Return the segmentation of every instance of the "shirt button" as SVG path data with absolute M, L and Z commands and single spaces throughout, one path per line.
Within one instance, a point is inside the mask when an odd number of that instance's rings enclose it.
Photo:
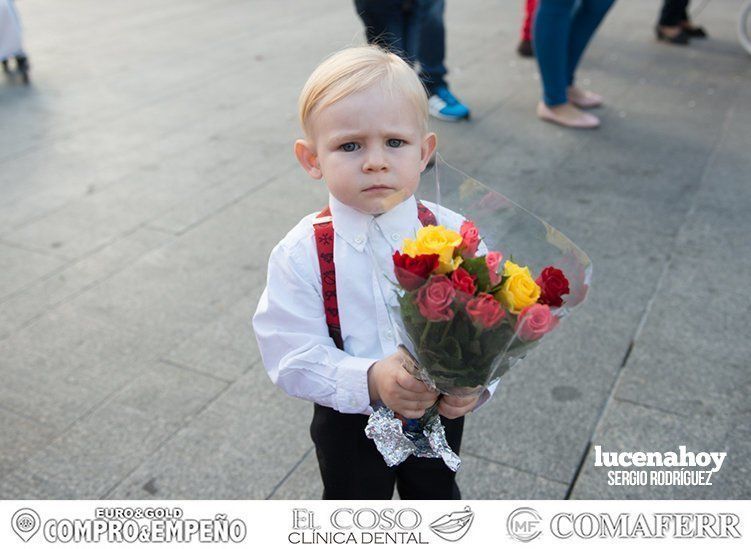
M 393 241 L 398 241 L 400 237 L 401 236 L 397 233 L 392 233 L 391 237 Z
M 387 330 L 385 333 L 385 337 L 388 339 L 392 339 L 393 337 L 393 333 L 391 330 Z
M 354 243 L 360 244 L 364 243 L 365 239 L 366 238 L 362 235 L 357 235 L 354 240 L 356 242 Z

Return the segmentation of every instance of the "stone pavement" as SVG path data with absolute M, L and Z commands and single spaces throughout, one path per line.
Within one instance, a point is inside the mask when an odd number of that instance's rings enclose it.
M 31 61 L 33 87 L 0 84 L 0 498 L 319 498 L 322 489 L 308 432 L 311 404 L 287 397 L 272 385 L 259 361 L 249 322 L 264 281 L 268 251 L 300 217 L 326 203 L 323 185 L 308 179 L 292 158 L 297 93 L 312 68 L 326 53 L 361 40 L 361 27 L 350 2 L 269 0 L 162 1 L 30 0 L 19 2 Z M 540 87 L 535 64 L 514 55 L 522 1 L 470 0 L 447 2 L 451 87 L 473 108 L 473 121 L 463 124 L 434 123 L 443 157 L 552 222 L 592 256 L 595 278 L 588 303 L 520 368 L 510 373 L 492 402 L 467 420 L 459 479 L 465 498 L 751 498 L 751 380 L 748 283 L 751 272 L 751 60 L 734 35 L 740 0 L 711 1 L 698 18 L 712 38 L 683 49 L 655 43 L 652 32 L 658 1 L 620 0 L 605 22 L 583 62 L 579 80 L 607 96 L 600 131 L 572 132 L 541 123 L 533 115 Z M 593 445 L 609 450 L 728 451 L 726 462 L 711 487 L 615 487 L 593 463 Z

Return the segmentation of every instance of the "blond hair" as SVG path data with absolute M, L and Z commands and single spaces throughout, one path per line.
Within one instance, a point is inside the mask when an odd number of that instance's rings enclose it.
M 389 94 L 403 93 L 414 103 L 423 132 L 427 132 L 428 114 L 427 94 L 424 87 L 413 69 L 400 57 L 377 46 L 361 46 L 347 48 L 330 55 L 313 71 L 302 89 L 298 103 L 300 123 L 306 135 L 310 135 L 310 118 L 316 112 L 344 98 L 378 84 Z

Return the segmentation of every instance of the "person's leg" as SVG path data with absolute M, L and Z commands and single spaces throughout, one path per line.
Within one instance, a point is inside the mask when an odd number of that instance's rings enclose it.
M 575 0 L 540 0 L 537 10 L 533 31 L 534 48 L 540 70 L 543 88 L 543 100 L 537 106 L 537 116 L 544 120 L 567 127 L 585 129 L 598 127 L 600 122 L 595 116 L 580 110 L 569 101 L 568 92 L 569 73 L 568 48 L 571 34 L 571 25 Z
M 684 28 L 682 23 L 686 14 L 686 9 L 688 4 L 688 0 L 664 0 L 657 26 L 655 29 L 657 39 L 671 44 L 682 45 L 688 45 L 690 36 Z
M 372 440 L 365 435 L 364 430 L 369 417 L 362 414 L 343 414 L 330 408 L 315 404 L 313 418 L 310 428 L 310 433 L 315 446 L 324 488 L 323 499 L 392 499 L 396 475 L 395 470 L 387 465 Z
M 445 44 L 445 29 L 444 22 L 445 0 L 416 0 L 419 19 L 418 50 L 417 58 L 420 64 L 420 76 L 430 96 L 441 86 L 446 87 L 445 77 L 447 70 L 444 63 L 446 49 Z
M 537 4 L 537 0 L 525 0 L 525 12 L 521 34 L 521 39 L 523 40 L 532 41 L 532 28 Z
M 550 107 L 561 105 L 567 102 L 566 90 L 568 82 L 568 49 L 572 12 L 575 0 L 540 0 L 535 19 L 533 34 L 534 46 L 539 67 L 543 86 L 543 102 Z
M 432 499 L 461 499 L 461 494 L 455 479 L 456 473 L 450 470 L 441 458 L 418 458 L 411 456 L 396 468 L 397 489 L 402 500 Z M 459 455 L 464 422 L 464 417 L 451 420 L 441 417 L 441 421 L 445 429 L 447 442 L 454 452 Z
M 658 24 L 663 27 L 674 27 L 679 25 L 681 20 L 685 17 L 688 3 L 688 0 L 664 0 Z
M 416 58 L 416 48 L 414 34 L 414 27 L 410 20 L 410 11 L 405 9 L 406 0 L 355 0 L 355 8 L 365 27 L 366 39 L 369 44 L 377 44 L 398 54 L 413 65 Z
M 526 0 L 525 7 L 525 14 L 521 31 L 521 38 L 518 46 L 517 47 L 517 53 L 523 57 L 534 57 L 534 51 L 532 45 L 532 29 L 534 17 L 537 5 L 537 0 Z
M 615 0 L 582 0 L 575 11 L 571 24 L 571 29 L 569 37 L 568 52 L 568 85 L 571 86 L 574 82 L 576 69 L 583 53 L 600 24 L 611 7 Z
M 419 38 L 418 59 L 420 63 L 420 77 L 427 90 L 429 98 L 429 112 L 432 117 L 447 121 L 458 121 L 468 119 L 470 114 L 469 108 L 451 93 L 445 79 L 447 72 L 444 62 L 446 48 L 445 43 L 446 32 L 443 19 L 445 7 L 445 0 L 414 0 L 418 16 Z

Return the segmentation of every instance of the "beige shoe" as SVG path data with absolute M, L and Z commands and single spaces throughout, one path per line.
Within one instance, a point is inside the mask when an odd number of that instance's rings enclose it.
M 569 101 L 579 108 L 586 109 L 595 108 L 601 106 L 603 103 L 603 97 L 600 95 L 590 91 L 579 88 L 575 86 L 572 86 L 567 89 L 567 93 Z
M 537 107 L 537 116 L 543 120 L 566 127 L 581 129 L 592 129 L 597 128 L 600 124 L 600 119 L 593 115 L 580 110 L 570 103 L 567 103 L 550 108 L 541 101 Z

